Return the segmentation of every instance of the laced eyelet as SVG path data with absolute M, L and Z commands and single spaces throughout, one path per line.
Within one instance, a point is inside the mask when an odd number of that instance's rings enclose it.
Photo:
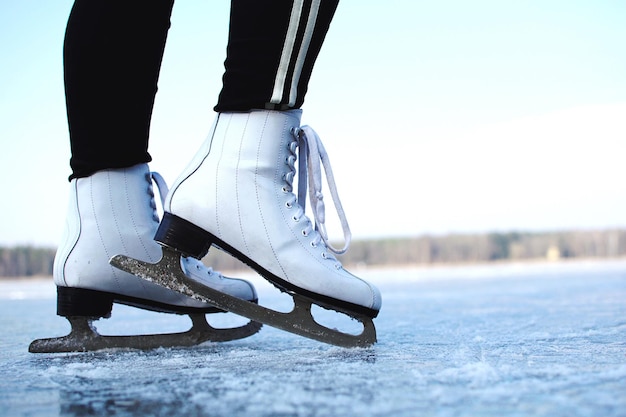
M 328 254 L 326 252 L 322 252 L 321 255 L 322 258 L 324 259 L 328 259 Z
M 294 222 L 299 222 L 300 219 L 296 216 L 293 216 L 292 219 Z
M 293 204 L 289 202 L 286 202 L 285 204 L 286 208 L 291 209 L 293 206 Z
M 317 248 L 317 244 L 316 243 L 312 241 L 310 244 L 311 247 L 313 248 Z

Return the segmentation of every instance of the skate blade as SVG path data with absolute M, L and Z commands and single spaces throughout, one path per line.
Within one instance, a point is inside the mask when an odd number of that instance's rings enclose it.
M 315 301 L 297 294 L 289 293 L 294 298 L 294 307 L 292 311 L 287 313 L 278 312 L 207 287 L 187 277 L 180 268 L 180 254 L 172 249 L 164 246 L 162 259 L 156 264 L 147 263 L 122 255 L 117 255 L 110 259 L 111 265 L 149 281 L 168 288 L 198 300 L 209 303 L 221 309 L 282 330 L 329 344 L 344 347 L 367 347 L 373 345 L 376 341 L 376 332 L 372 319 L 366 316 L 343 310 L 332 308 L 347 315 L 363 324 L 363 332 L 356 335 L 341 332 L 324 326 L 316 322 L 311 313 L 311 306 Z
M 207 341 L 220 342 L 240 339 L 248 337 L 258 332 L 262 324 L 251 322 L 241 327 L 220 329 L 211 327 L 203 314 L 189 314 L 193 325 L 188 331 L 177 333 L 124 336 L 111 336 L 101 335 L 92 327 L 93 318 L 85 317 L 66 317 L 72 326 L 69 334 L 62 337 L 34 340 L 29 347 L 29 352 L 36 353 L 85 352 L 106 349 L 129 349 L 148 350 L 163 347 L 185 347 L 194 346 Z

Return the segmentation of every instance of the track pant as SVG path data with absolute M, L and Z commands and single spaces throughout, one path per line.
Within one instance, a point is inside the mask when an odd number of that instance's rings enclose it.
M 64 46 L 64 77 L 71 150 L 71 178 L 86 177 L 99 170 L 126 167 L 151 161 L 148 149 L 150 123 L 160 69 L 174 0 L 75 0 L 67 25 Z M 221 112 L 266 109 L 286 110 L 302 106 L 313 67 L 337 6 L 339 0 L 231 0 L 230 26 L 222 87 L 215 110 Z

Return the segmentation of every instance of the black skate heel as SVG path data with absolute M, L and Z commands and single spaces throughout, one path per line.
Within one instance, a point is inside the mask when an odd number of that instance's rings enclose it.
M 110 318 L 114 299 L 112 295 L 101 291 L 78 288 L 66 287 L 59 286 L 57 289 L 57 315 L 65 317 L 87 317 L 95 319 L 102 318 Z
M 196 225 L 169 212 L 165 212 L 158 229 L 153 239 L 162 245 L 173 249 L 181 253 L 185 256 L 190 256 L 201 260 L 208 252 L 213 242 L 214 244 L 212 235 Z

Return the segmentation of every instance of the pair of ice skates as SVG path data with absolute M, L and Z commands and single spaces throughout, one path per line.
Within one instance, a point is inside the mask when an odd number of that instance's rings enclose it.
M 309 127 L 300 128 L 300 110 L 284 111 L 259 111 L 219 114 L 208 138 L 169 192 L 158 175 L 155 180 L 164 199 L 164 216 L 159 225 L 152 189 L 152 178 L 147 165 L 99 172 L 89 177 L 73 180 L 65 237 L 55 258 L 54 277 L 58 292 L 58 314 L 67 318 L 72 325 L 72 332 L 65 337 L 33 341 L 29 350 L 35 352 L 78 351 L 117 347 L 145 348 L 194 345 L 206 341 L 222 341 L 243 338 L 255 333 L 265 324 L 320 341 L 346 347 L 371 345 L 377 340 L 373 321 L 381 307 L 381 296 L 377 288 L 346 271 L 332 253 L 340 253 L 328 243 L 324 223 L 325 214 L 321 191 L 321 162 L 326 170 L 330 191 L 340 216 L 349 244 L 349 231 L 335 188 L 325 150 L 316 134 Z M 137 336 L 101 336 L 90 326 L 93 320 L 110 316 L 113 302 L 159 311 L 190 315 L 194 326 L 186 333 Z M 288 314 L 258 306 L 256 290 L 245 280 L 227 278 L 198 262 L 212 246 L 218 247 L 247 264 L 262 276 L 294 299 L 294 309 Z M 311 316 L 311 303 L 349 315 L 364 324 L 359 335 L 348 334 L 320 325 Z M 251 319 L 247 325 L 231 329 L 216 329 L 207 324 L 204 314 L 228 310 Z M 307 187 L 315 224 L 304 215 Z M 298 197 L 294 194 L 296 171 L 298 175 Z

